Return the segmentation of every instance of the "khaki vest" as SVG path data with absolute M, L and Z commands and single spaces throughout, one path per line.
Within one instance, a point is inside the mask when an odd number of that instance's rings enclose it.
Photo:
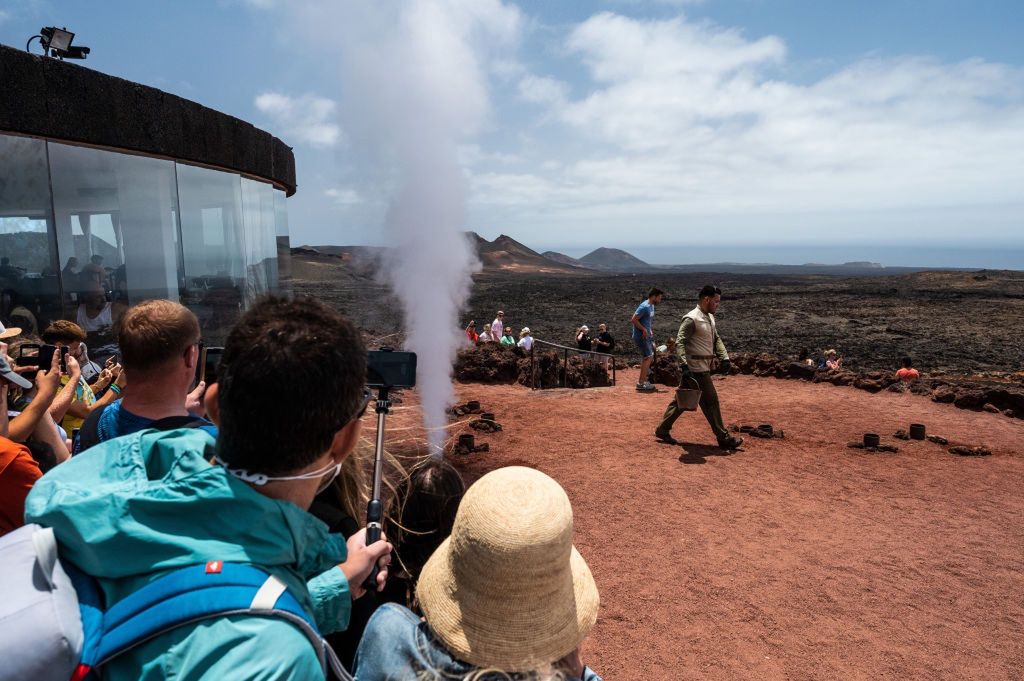
M 714 316 L 710 314 L 704 314 L 698 306 L 684 316 L 684 320 L 688 318 L 694 320 L 695 326 L 694 332 L 684 347 L 687 364 L 693 372 L 710 372 L 711 362 L 707 359 L 694 359 L 695 356 L 711 357 L 715 355 L 714 342 L 716 331 Z

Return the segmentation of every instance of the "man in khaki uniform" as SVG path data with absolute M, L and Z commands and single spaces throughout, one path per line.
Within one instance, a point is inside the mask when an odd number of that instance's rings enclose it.
M 728 374 L 731 367 L 727 351 L 718 333 L 714 316 L 721 302 L 721 290 L 715 286 L 707 285 L 702 288 L 699 294 L 699 305 L 684 316 L 677 337 L 677 354 L 682 370 L 681 387 L 699 387 L 701 394 L 699 405 L 717 439 L 719 446 L 724 449 L 735 449 L 742 444 L 743 438 L 731 436 L 724 426 L 717 393 L 711 379 L 712 363 L 715 359 L 720 360 L 722 373 Z M 655 435 L 660 441 L 675 444 L 670 432 L 673 425 L 683 412 L 674 399 L 667 407 L 661 421 L 655 431 Z

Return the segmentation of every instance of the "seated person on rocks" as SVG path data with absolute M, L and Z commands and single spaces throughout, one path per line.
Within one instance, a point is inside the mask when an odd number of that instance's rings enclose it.
M 322 635 L 346 628 L 353 599 L 359 597 L 374 563 L 379 563 L 378 589 L 386 582 L 390 546 L 384 539 L 366 547 L 363 529 L 346 542 L 307 512 L 318 491 L 330 484 L 359 439 L 361 419 L 369 399 L 365 391 L 366 349 L 355 326 L 318 301 L 265 298 L 244 313 L 227 338 L 218 377 L 206 393 L 206 408 L 220 432 L 217 441 L 204 429 L 144 430 L 99 444 L 88 453 L 62 464 L 38 481 L 26 500 L 26 521 L 53 528 L 61 557 L 96 578 L 109 606 L 170 571 L 214 560 L 249 564 L 276 577 L 315 621 Z M 298 627 L 281 617 L 234 615 L 187 623 L 124 652 L 103 667 L 104 681 L 148 679 L 323 679 L 318 653 Z M 267 399 L 284 390 L 288 399 Z
M 125 387 L 125 376 L 119 376 L 108 392 L 98 399 L 92 387 L 81 374 L 80 367 L 75 357 L 79 352 L 80 345 L 86 338 L 86 332 L 76 323 L 59 319 L 45 329 L 42 335 L 43 342 L 70 349 L 67 359 L 68 373 L 62 377 L 62 383 L 65 387 L 59 395 L 51 412 L 55 420 L 59 421 L 66 432 L 70 434 L 75 429 L 81 429 L 86 418 L 95 411 L 102 409 L 117 399 Z
M 671 357 L 675 357 L 677 348 L 677 339 L 674 337 L 668 337 L 664 343 L 656 348 L 657 353 L 665 354 Z
M 589 328 L 587 325 L 583 325 L 577 329 L 575 335 L 575 339 L 577 346 L 580 350 L 590 351 L 593 347 L 593 340 L 589 333 Z
M 479 334 L 477 342 L 480 343 L 487 343 L 495 341 L 491 333 L 491 324 L 485 324 L 483 328 L 483 332 Z
M 836 350 L 832 349 L 826 351 L 825 356 L 825 369 L 832 371 L 837 371 L 842 369 L 843 361 L 842 357 L 839 356 Z
M 520 338 L 517 345 L 525 351 L 529 353 L 532 349 L 534 339 L 532 337 L 530 327 L 523 327 L 520 333 Z
M 572 545 L 573 522 L 570 501 L 558 483 L 539 471 L 522 467 L 505 467 L 484 475 L 468 489 L 458 509 L 450 535 L 425 563 L 416 586 L 416 599 L 424 618 L 397 604 L 384 604 L 371 618 L 356 656 L 356 678 L 360 681 L 382 681 L 396 679 L 474 679 L 480 681 L 543 678 L 557 678 L 596 681 L 600 678 L 582 663 L 580 647 L 596 621 L 599 602 L 598 590 L 585 561 Z
M 915 381 L 920 377 L 920 373 L 913 366 L 913 362 L 911 357 L 907 356 L 901 360 L 902 367 L 896 372 L 896 377 L 905 383 L 909 383 Z
M 514 347 L 516 343 L 513 330 L 511 326 L 506 326 L 500 340 L 501 345 L 506 346 L 510 346 Z
M 809 356 L 810 354 L 808 348 L 804 347 L 801 349 L 797 359 L 798 363 L 807 365 L 808 366 L 814 366 L 814 360 Z
M 168 430 L 183 427 L 196 427 L 204 429 L 216 438 L 218 429 L 205 418 L 202 398 L 206 385 L 203 381 L 190 393 L 190 387 L 195 378 L 199 355 L 200 328 L 196 316 L 182 305 L 166 300 L 150 300 L 131 308 L 118 323 L 118 340 L 123 366 L 121 372 L 130 383 L 122 398 L 94 410 L 82 425 L 75 448 L 76 453 L 111 439 L 149 428 Z M 117 397 L 118 383 L 110 391 Z

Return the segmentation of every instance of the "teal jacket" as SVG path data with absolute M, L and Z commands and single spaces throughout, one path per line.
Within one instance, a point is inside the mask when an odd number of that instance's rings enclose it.
M 270 499 L 206 461 L 214 440 L 201 429 L 147 430 L 107 441 L 54 468 L 36 483 L 26 502 L 26 521 L 54 528 L 61 556 L 98 579 L 109 606 L 172 569 L 217 560 L 252 564 L 278 577 L 316 620 L 322 635 L 346 629 L 352 602 L 347 581 L 337 564 L 346 559 L 346 546 L 341 536 L 329 534 L 325 524 L 291 503 Z M 103 671 L 104 681 L 174 679 L 314 679 L 323 677 L 314 649 L 297 627 L 276 617 L 232 616 L 179 627 L 113 660 Z

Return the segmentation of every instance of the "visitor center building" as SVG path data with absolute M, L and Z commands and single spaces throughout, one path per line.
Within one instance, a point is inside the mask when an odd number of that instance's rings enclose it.
M 125 309 L 146 299 L 163 298 L 179 302 L 196 312 L 206 341 L 218 345 L 242 310 L 264 293 L 289 291 L 289 246 L 286 198 L 295 192 L 295 164 L 291 149 L 278 139 L 248 123 L 165 92 L 65 62 L 0 46 L 0 69 L 5 89 L 0 111 L 0 322 L 37 333 L 56 318 L 75 320 L 90 334 L 92 348 L 112 341 L 112 328 Z

